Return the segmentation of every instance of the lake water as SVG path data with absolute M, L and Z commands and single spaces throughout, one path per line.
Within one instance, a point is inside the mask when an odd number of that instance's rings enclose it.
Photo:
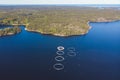
M 0 37 L 0 79 L 4 78 L 8 80 L 14 79 L 16 80 L 20 79 L 21 80 L 120 80 L 120 21 L 115 21 L 117 22 L 103 23 L 90 23 L 90 26 L 92 26 L 92 28 L 89 32 L 89 33 L 83 36 L 79 36 L 65 37 L 67 38 L 62 37 L 58 37 L 50 35 L 43 35 L 38 33 L 30 32 L 24 30 L 24 26 L 21 26 L 22 32 L 16 35 L 3 37 Z M 65 58 L 64 59 L 63 61 L 56 61 L 55 59 L 58 55 L 57 53 L 56 55 L 58 45 L 59 46 L 64 46 L 64 50 L 65 54 L 61 56 Z M 71 47 L 75 48 L 75 51 L 73 51 L 77 54 L 73 56 L 68 55 L 69 50 L 67 49 Z M 53 66 L 56 64 L 62 64 L 62 68 L 63 68 L 64 65 L 64 69 L 60 70 L 56 70 Z M 61 66 L 55 66 L 57 67 L 61 67 Z

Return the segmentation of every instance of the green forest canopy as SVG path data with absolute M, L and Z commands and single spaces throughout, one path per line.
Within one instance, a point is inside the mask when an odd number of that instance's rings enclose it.
M 103 8 L 91 7 L 87 7 L 69 6 L 13 6 L 9 7 L 9 6 L 7 7 L 0 7 L 0 24 L 3 25 L 25 25 L 27 29 L 27 30 L 31 31 L 35 31 L 40 32 L 44 34 L 51 34 L 61 36 L 79 35 L 82 35 L 87 33 L 90 27 L 89 26 L 87 23 L 89 22 L 87 21 L 98 22 L 103 22 L 107 21 L 120 20 L 120 10 L 116 8 Z

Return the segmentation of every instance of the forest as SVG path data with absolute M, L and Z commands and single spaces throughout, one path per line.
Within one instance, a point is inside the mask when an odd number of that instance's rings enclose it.
M 89 7 L 71 6 L 50 6 L 44 5 L 32 6 L 28 5 L 30 6 L 0 6 L 0 25 L 10 25 L 15 26 L 24 25 L 26 28 L 26 30 L 31 31 L 39 32 L 43 34 L 50 34 L 58 36 L 66 36 L 79 35 L 83 35 L 89 32 L 90 27 L 88 23 L 89 22 L 108 22 L 116 20 L 120 20 L 120 10 L 117 8 L 111 7 L 103 8 L 93 7 Z M 0 35 L 7 30 L 5 28 L 4 30 L 0 30 Z M 19 29 L 15 29 L 12 31 L 17 30 Z

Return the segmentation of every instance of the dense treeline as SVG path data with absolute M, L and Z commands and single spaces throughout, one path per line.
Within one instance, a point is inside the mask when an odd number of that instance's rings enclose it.
M 116 8 L 107 8 L 101 9 L 93 7 L 89 7 L 67 6 L 16 6 L 18 7 L 13 6 L 11 7 L 0 7 L 0 24 L 13 25 L 25 25 L 27 30 L 31 31 L 35 31 L 40 32 L 46 34 L 52 34 L 60 36 L 78 35 L 85 34 L 87 33 L 90 27 L 89 26 L 87 23 L 89 22 L 87 21 L 92 21 L 96 22 L 118 20 L 120 19 L 120 10 Z

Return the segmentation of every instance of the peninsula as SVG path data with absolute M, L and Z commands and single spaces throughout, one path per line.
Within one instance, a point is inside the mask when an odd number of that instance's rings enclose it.
M 0 25 L 12 25 L 14 26 L 25 25 L 27 31 L 30 31 L 39 32 L 43 34 L 51 34 L 57 36 L 66 36 L 79 35 L 83 35 L 87 33 L 91 27 L 89 26 L 89 22 L 108 22 L 118 20 L 120 20 L 120 12 L 119 8 L 115 7 L 111 7 L 101 8 L 103 9 L 96 7 L 89 7 L 71 6 L 58 6 L 42 5 L 34 6 L 31 5 L 27 6 L 0 6 Z M 13 33 L 14 35 L 14 32 L 11 33 L 11 31 L 12 27 L 10 30 L 10 34 L 8 31 L 8 34 L 4 33 L 2 33 L 9 29 L 6 29 L 0 30 L 0 35 L 8 35 Z M 20 29 L 18 26 L 16 30 L 16 27 L 13 31 L 16 33 L 20 32 Z M 17 29 L 19 28 L 19 30 Z

